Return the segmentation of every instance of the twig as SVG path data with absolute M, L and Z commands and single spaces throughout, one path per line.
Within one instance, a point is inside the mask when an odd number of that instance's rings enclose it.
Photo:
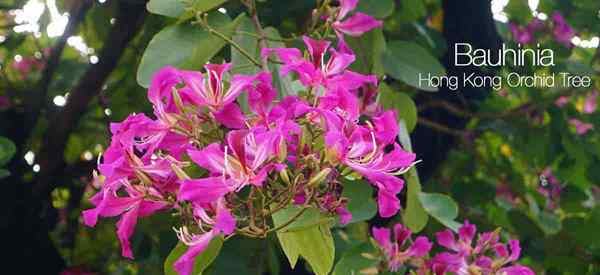
M 255 65 L 258 67 L 261 67 L 261 63 L 254 58 L 254 57 L 239 45 L 230 38 L 228 37 L 224 34 L 211 27 L 206 20 L 206 18 L 202 19 L 200 19 L 203 25 L 209 32 L 210 33 L 220 38 L 231 45 L 233 47 L 237 50 L 245 57 Z
M 294 215 L 294 216 L 284 223 L 276 227 L 270 229 L 266 231 L 266 233 L 275 232 L 280 230 L 290 225 L 298 219 L 309 207 L 304 207 Z
M 263 49 L 268 47 L 266 40 L 266 36 L 263 28 L 260 22 L 256 8 L 256 4 L 255 0 L 242 1 L 244 2 L 248 8 L 251 16 L 252 21 L 258 34 L 258 42 L 261 48 Z M 261 59 L 262 68 L 264 71 L 268 71 L 268 57 L 264 55 Z
M 454 129 L 452 129 L 442 124 L 423 118 L 418 118 L 418 123 L 422 125 L 430 128 L 437 131 L 453 136 L 463 138 L 466 134 L 462 131 Z

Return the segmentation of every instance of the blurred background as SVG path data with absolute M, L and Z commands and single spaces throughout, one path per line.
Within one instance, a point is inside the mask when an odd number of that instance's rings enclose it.
M 600 208 L 598 204 L 600 197 L 600 114 L 596 111 L 600 62 L 600 0 L 361 0 L 357 9 L 384 21 L 383 29 L 370 32 L 362 38 L 348 41 L 357 54 L 356 71 L 378 74 L 387 90 L 384 105 L 398 109 L 411 134 L 414 150 L 423 162 L 418 167 L 423 190 L 448 194 L 455 200 L 459 210 L 459 220 L 468 219 L 484 231 L 501 227 L 521 239 L 524 262 L 541 274 L 600 274 Z M 143 84 L 146 49 L 161 50 L 166 59 L 187 58 L 184 53 L 199 45 L 194 41 L 184 45 L 181 37 L 159 41 L 161 31 L 181 19 L 178 5 L 168 12 L 156 9 L 157 1 L 125 0 L 0 0 L 0 234 L 5 251 L 5 269 L 18 268 L 20 274 L 162 274 L 164 260 L 177 241 L 170 226 L 168 213 L 141 220 L 133 239 L 135 261 L 121 258 L 113 221 L 101 222 L 94 230 L 83 226 L 80 220 L 81 210 L 91 207 L 87 199 L 95 191 L 90 178 L 100 155 L 109 142 L 108 126 L 134 112 L 152 113 Z M 427 72 L 444 71 L 449 75 L 473 73 L 479 76 L 567 72 L 591 77 L 595 83 L 589 88 L 505 88 L 499 91 L 482 88 L 462 87 L 458 92 L 420 87 L 408 72 Z M 214 274 L 308 274 L 302 263 L 293 272 L 275 242 L 259 242 L 234 238 L 227 242 L 208 272 Z M 505 43 L 514 48 L 518 42 L 528 47 L 540 46 L 554 50 L 556 66 L 455 67 L 452 55 L 455 43 L 470 43 L 475 48 L 497 51 Z M 262 24 L 276 28 L 289 46 L 302 47 L 301 40 L 292 38 L 302 34 L 318 0 L 262 0 L 257 3 Z M 211 1 L 210 11 L 233 19 L 246 10 L 239 1 Z M 344 233 L 361 235 L 372 224 L 386 224 L 386 220 L 372 220 L 344 229 Z M 214 63 L 232 59 L 230 48 L 219 47 L 210 58 Z M 343 240 L 336 235 L 336 258 L 345 250 Z M 431 219 L 425 235 L 444 227 Z M 206 60 L 202 59 L 188 67 L 199 70 Z

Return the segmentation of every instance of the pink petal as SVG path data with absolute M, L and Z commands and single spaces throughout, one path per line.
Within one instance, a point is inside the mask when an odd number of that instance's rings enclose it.
M 139 205 L 136 205 L 124 214 L 123 214 L 121 218 L 117 223 L 117 235 L 119 240 L 121 244 L 122 252 L 122 256 L 127 257 L 125 258 L 133 259 L 133 256 L 130 245 L 129 238 L 133 235 L 137 221 L 139 210 Z
M 237 104 L 232 103 L 227 105 L 218 111 L 213 113 L 217 121 L 227 127 L 231 129 L 238 129 L 245 128 L 245 122 L 246 118 Z
M 408 251 L 409 255 L 413 257 L 423 257 L 428 254 L 432 247 L 432 243 L 425 237 L 418 237 L 411 246 Z
M 341 19 L 345 18 L 348 13 L 356 8 L 357 5 L 359 0 L 339 0 L 340 6 L 340 10 L 338 16 L 337 15 L 337 20 L 341 20 Z
M 196 245 L 188 247 L 187 251 L 174 263 L 174 268 L 179 275 L 191 275 L 194 268 L 194 264 L 196 256 L 204 251 L 209 244 L 212 239 L 218 235 L 217 231 L 213 230 L 197 237 L 194 241 Z
M 337 30 L 351 36 L 357 37 L 375 28 L 382 26 L 382 21 L 377 20 L 370 16 L 363 13 L 359 12 L 342 22 L 334 22 L 333 27 Z
M 208 170 L 214 174 L 222 174 L 225 169 L 224 162 L 225 164 L 225 154 L 221 148 L 220 144 L 214 143 L 207 146 L 201 150 L 188 150 L 187 152 L 191 159 L 198 165 Z
M 218 201 L 217 206 L 216 221 L 215 228 L 221 232 L 226 235 L 232 234 L 235 229 L 236 225 L 236 221 L 229 209 L 226 208 L 224 199 L 222 198 Z
M 183 181 L 180 188 L 178 196 L 178 200 L 183 201 L 181 200 L 193 201 L 197 203 L 209 203 L 214 202 L 232 190 L 230 188 L 225 180 L 221 177 L 209 177 L 209 178 L 186 180 Z
M 378 201 L 379 215 L 384 218 L 388 218 L 396 215 L 400 208 L 400 202 L 396 195 L 392 193 L 387 192 L 381 189 L 380 189 L 378 193 Z

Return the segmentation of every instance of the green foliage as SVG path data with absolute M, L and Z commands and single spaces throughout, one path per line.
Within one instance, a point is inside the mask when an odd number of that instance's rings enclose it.
M 375 216 L 377 212 L 377 205 L 373 197 L 373 190 L 369 183 L 363 180 L 358 180 L 356 181 L 346 181 L 344 184 L 344 188 L 342 196 L 348 199 L 347 209 L 352 215 L 352 219 L 349 223 L 353 223 L 368 220 Z
M 381 83 L 379 89 L 379 95 L 380 93 L 379 101 L 385 109 L 392 110 L 396 110 L 398 117 L 398 121 L 402 120 L 406 123 L 406 127 L 409 133 L 413 131 L 417 124 L 417 109 L 415 104 L 412 98 L 405 93 L 393 91 L 386 83 Z
M 355 246 L 347 251 L 336 264 L 332 275 L 362 274 L 362 271 L 373 269 L 378 263 L 375 259 L 375 252 L 372 246 L 366 243 L 364 243 Z
M 437 88 L 426 85 L 420 85 L 419 76 L 426 78 L 429 74 L 433 76 L 441 76 L 445 75 L 445 70 L 438 60 L 427 51 L 417 44 L 411 42 L 401 41 L 393 41 L 388 43 L 387 48 L 382 58 L 382 62 L 386 72 L 395 79 L 402 81 L 411 86 L 426 91 L 435 92 Z
M 0 136 L 0 167 L 3 166 L 9 162 L 13 157 L 16 152 L 16 148 L 14 143 L 9 139 Z
M 331 233 L 330 222 L 322 222 L 312 223 L 316 220 L 309 213 L 308 218 L 302 216 L 297 220 L 291 223 L 289 226 L 298 230 L 288 230 L 288 232 L 279 231 L 276 233 L 282 248 L 292 267 L 296 265 L 299 256 L 303 257 L 317 275 L 327 275 L 331 270 L 333 265 L 335 250 Z M 298 207 L 290 207 L 277 212 L 272 215 L 273 222 L 276 227 L 284 225 L 300 211 L 303 211 Z
M 455 221 L 458 215 L 458 206 L 454 200 L 450 197 L 446 195 L 435 193 L 420 193 L 419 198 L 422 205 L 426 212 L 438 221 L 447 227 L 457 231 L 460 226 L 460 224 Z
M 166 66 L 172 66 L 182 69 L 194 69 L 198 70 L 225 46 L 226 42 L 222 39 L 197 26 L 185 24 L 169 26 L 154 36 L 145 51 L 138 68 L 137 77 L 138 83 L 144 87 L 149 87 L 151 76 L 160 69 Z M 219 31 L 230 37 L 232 33 L 237 26 L 243 16 L 237 18 L 231 22 L 227 16 L 217 12 L 210 14 L 207 21 Z

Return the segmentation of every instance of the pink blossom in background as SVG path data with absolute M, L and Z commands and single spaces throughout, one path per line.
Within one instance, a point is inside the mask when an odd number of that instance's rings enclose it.
M 422 258 L 428 254 L 432 247 L 432 243 L 425 237 L 420 236 L 413 241 L 411 237 L 412 232 L 401 224 L 397 224 L 393 227 L 393 231 L 387 228 L 372 227 L 372 236 L 380 247 L 384 254 L 389 271 L 395 272 L 407 262 Z
M 539 185 L 537 191 L 545 197 L 547 202 L 547 207 L 550 209 L 555 209 L 558 205 L 562 191 L 562 186 L 560 182 L 553 173 L 551 168 L 547 167 L 542 171 L 541 175 L 542 177 Z
M 11 107 L 11 103 L 9 97 L 7 96 L 0 96 L 0 110 L 4 110 L 9 108 Z
M 588 132 L 594 128 L 593 124 L 589 123 L 582 122 L 581 120 L 575 119 L 569 119 L 569 124 L 575 127 L 577 135 L 584 135 Z
M 455 274 L 470 274 L 469 271 L 478 274 L 535 275 L 531 268 L 513 263 L 519 259 L 521 251 L 519 240 L 509 240 L 507 244 L 501 243 L 500 238 L 499 231 L 485 232 L 477 235 L 477 239 L 475 242 L 476 227 L 467 221 L 464 224 L 459 230 L 458 237 L 456 240 L 452 231 L 448 230 L 436 233 L 436 236 L 438 244 L 448 249 L 448 252 L 442 252 L 436 255 L 428 262 L 428 266 L 435 275 L 442 275 L 451 272 Z
M 370 16 L 361 12 L 357 12 L 348 18 L 348 14 L 355 9 L 358 3 L 358 0 L 339 0 L 340 4 L 340 9 L 332 25 L 336 32 L 356 37 L 362 35 L 362 34 L 371 30 L 382 26 L 382 21 L 377 20 Z
M 530 21 L 526 27 L 529 32 L 534 33 L 542 30 L 545 28 L 544 21 L 543 21 L 538 18 L 534 18 L 534 19 Z
M 35 70 L 36 71 L 42 70 L 44 66 L 44 63 L 40 60 L 34 57 L 23 57 L 18 61 L 14 61 L 12 64 L 13 69 L 14 69 L 19 72 L 19 76 L 21 79 L 25 79 L 31 72 Z
M 532 33 L 529 29 L 520 27 L 516 23 L 512 22 L 510 23 L 509 24 L 509 28 L 515 41 L 521 44 L 528 44 L 532 43 L 534 38 Z
M 568 47 L 572 47 L 573 45 L 571 41 L 575 35 L 574 29 L 568 24 L 563 16 L 559 12 L 555 12 L 552 16 L 553 27 L 552 32 L 556 41 Z
M 583 113 L 590 114 L 594 113 L 596 111 L 597 107 L 597 103 L 599 92 L 594 90 L 593 92 L 592 92 L 586 97 L 583 108 Z
M 565 106 L 565 105 L 569 103 L 570 98 L 566 96 L 560 96 L 560 97 L 556 99 L 554 103 L 557 107 L 561 108 Z

